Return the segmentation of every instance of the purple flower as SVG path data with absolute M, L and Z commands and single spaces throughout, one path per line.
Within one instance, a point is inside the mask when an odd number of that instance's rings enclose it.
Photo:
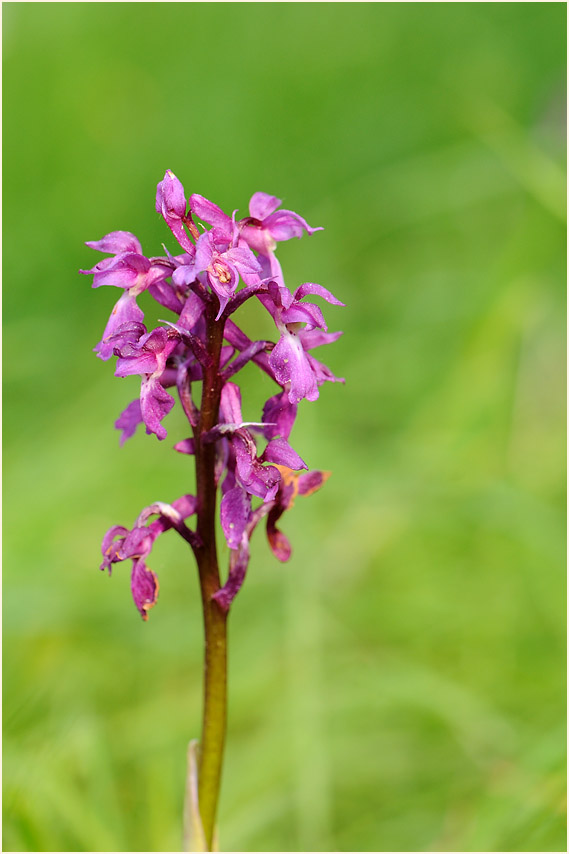
M 220 317 L 230 299 L 238 288 L 239 276 L 247 284 L 258 284 L 261 267 L 253 253 L 246 247 L 234 247 L 227 249 L 217 241 L 215 231 L 206 232 L 199 237 L 196 246 L 195 258 L 188 263 L 175 269 L 172 279 L 177 286 L 190 285 L 200 274 L 205 273 L 207 282 L 219 300 L 219 309 L 216 320 Z
M 107 361 L 113 355 L 117 346 L 117 335 L 120 335 L 121 330 L 129 329 L 133 325 L 144 328 L 142 322 L 144 318 L 144 314 L 137 304 L 135 298 L 127 292 L 120 297 L 113 309 L 104 331 L 102 340 L 98 343 L 94 349 L 100 359 Z
M 257 192 L 252 196 L 249 206 L 250 216 L 239 221 L 240 236 L 246 241 L 250 248 L 265 256 L 270 256 L 275 250 L 278 242 L 284 241 L 296 237 L 301 237 L 304 231 L 310 234 L 323 229 L 321 227 L 313 228 L 299 215 L 289 210 L 276 210 L 282 203 L 280 199 L 262 192 Z
M 330 476 L 331 472 L 325 471 L 311 471 L 300 474 L 284 467 L 279 467 L 281 472 L 281 480 L 279 490 L 274 504 L 269 511 L 267 518 L 267 535 L 272 552 L 280 561 L 285 562 L 289 560 L 292 550 L 287 537 L 277 529 L 276 524 L 284 512 L 292 507 L 297 495 L 307 496 L 318 490 Z
M 142 378 L 140 402 L 142 417 L 148 431 L 155 434 L 159 440 L 163 440 L 167 435 L 166 429 L 162 426 L 161 422 L 171 410 L 175 402 L 174 398 L 167 392 L 156 378 L 150 377 Z
M 173 527 L 179 530 L 186 530 L 191 539 L 191 532 L 185 528 L 184 520 L 196 512 L 196 498 L 191 495 L 185 495 L 175 501 L 170 505 L 159 502 L 143 510 L 131 531 L 119 525 L 111 527 L 104 536 L 102 544 L 103 561 L 99 569 L 106 570 L 111 574 L 113 564 L 129 559 L 133 562 L 131 578 L 131 590 L 134 602 L 143 619 L 147 621 L 149 609 L 156 603 L 159 588 L 157 576 L 146 566 L 146 558 L 150 553 L 154 543 L 158 536 Z M 150 515 L 159 514 L 159 518 L 147 526 L 146 523 Z
M 94 274 L 93 287 L 98 287 L 106 285 L 124 288 L 131 296 L 136 296 L 149 287 L 172 274 L 172 265 L 162 258 L 149 259 L 142 255 L 132 252 L 123 252 L 111 258 L 105 258 L 89 270 L 79 271 L 85 274 Z
M 276 211 L 281 203 L 280 199 L 262 192 L 257 192 L 252 196 L 249 206 L 250 216 L 239 221 L 240 240 L 259 253 L 263 278 L 271 278 L 284 286 L 284 280 L 280 264 L 275 254 L 277 243 L 296 237 L 301 237 L 305 230 L 309 235 L 322 228 L 311 228 L 302 217 L 292 211 L 286 210 Z
M 140 408 L 142 419 L 148 430 L 160 439 L 165 439 L 167 432 L 160 422 L 173 408 L 175 400 L 164 388 L 160 380 L 166 368 L 167 359 L 179 344 L 179 336 L 160 327 L 144 335 L 134 343 L 125 343 L 117 352 L 119 356 L 115 373 L 119 378 L 135 374 L 141 375 L 142 381 L 141 385 Z
M 306 464 L 287 443 L 285 439 L 275 439 L 269 442 L 264 452 L 258 457 L 256 443 L 247 426 L 257 426 L 262 429 L 265 424 L 251 425 L 242 421 L 241 410 L 241 396 L 239 387 L 229 382 L 223 387 L 220 409 L 220 425 L 211 432 L 211 440 L 221 438 L 229 444 L 230 461 L 228 462 L 229 478 L 227 486 L 233 486 L 233 482 L 250 495 L 254 495 L 270 502 L 276 494 L 280 477 L 279 469 L 274 465 L 264 465 L 264 463 L 278 463 L 299 469 L 306 468 Z
M 194 251 L 194 247 L 184 229 L 183 225 L 186 220 L 187 204 L 183 186 L 171 170 L 167 170 L 163 180 L 157 185 L 156 202 L 156 211 L 161 213 L 170 229 L 183 249 L 191 255 Z
M 144 316 L 135 299 L 144 290 L 151 289 L 154 294 L 164 291 L 164 280 L 170 276 L 174 265 L 168 259 L 162 258 L 149 259 L 141 254 L 141 247 L 137 238 L 129 232 L 117 231 L 109 234 L 98 241 L 88 241 L 87 245 L 99 251 L 113 253 L 115 257 L 105 258 L 89 270 L 80 270 L 81 274 L 94 274 L 93 287 L 106 285 L 123 288 L 125 292 L 113 308 L 101 341 L 96 345 L 95 350 L 101 359 L 108 360 L 113 354 L 115 345 L 109 340 L 123 324 L 133 322 L 142 323 Z
M 260 298 L 263 303 L 271 312 L 281 335 L 279 340 L 269 356 L 269 363 L 279 384 L 286 388 L 290 403 L 295 404 L 303 398 L 313 401 L 319 397 L 318 386 L 326 380 L 339 381 L 329 370 L 307 354 L 308 349 L 337 339 L 341 333 L 328 334 L 316 328 L 327 329 L 320 308 L 312 303 L 302 303 L 301 299 L 308 294 L 314 294 L 335 305 L 344 305 L 326 289 L 316 283 L 306 283 L 300 286 L 292 296 L 286 287 L 273 282 L 269 284 L 269 294 Z
M 228 581 L 212 595 L 219 608 L 226 612 L 243 583 L 249 560 L 251 536 L 259 522 L 266 517 L 269 545 L 280 561 L 290 558 L 291 545 L 276 526 L 282 514 L 293 505 L 296 495 L 307 495 L 321 487 L 329 473 L 310 470 L 289 441 L 300 399 L 316 400 L 321 383 L 342 381 L 312 355 L 312 349 L 336 340 L 342 333 L 329 333 L 321 307 L 304 299 L 314 295 L 333 305 L 344 305 L 318 283 L 304 283 L 292 293 L 285 285 L 275 251 L 279 242 L 319 231 L 294 212 L 280 209 L 280 198 L 257 192 L 250 199 L 249 216 L 238 220 L 204 197 L 195 193 L 187 200 L 182 182 L 168 169 L 156 190 L 156 207 L 182 249 L 180 254 L 146 258 L 138 239 L 131 232 L 115 231 L 87 245 L 109 255 L 85 272 L 93 275 L 93 288 L 108 285 L 122 290 L 95 351 L 102 360 L 117 356 L 116 377 L 140 376 L 140 396 L 125 408 L 116 421 L 121 446 L 142 425 L 161 440 L 168 434 L 162 423 L 176 402 L 167 389 L 176 391 L 193 436 L 175 442 L 176 452 L 194 456 L 199 496 L 185 496 L 172 505 L 157 503 L 143 510 L 132 529 L 114 525 L 104 537 L 102 569 L 129 558 L 132 562 L 131 589 L 135 603 L 144 620 L 158 597 L 158 578 L 146 564 L 155 539 L 171 527 L 191 545 L 201 571 L 210 559 L 210 544 L 201 539 L 211 527 L 210 513 L 220 489 L 220 525 L 230 550 Z M 247 364 L 257 365 L 279 389 L 266 400 L 260 422 L 243 421 L 240 388 L 232 379 Z M 278 341 L 250 339 L 233 320 L 233 313 L 255 296 L 275 320 Z M 158 327 L 148 330 L 137 300 L 143 291 L 175 317 L 158 321 Z M 197 510 L 199 537 L 183 521 Z M 201 384 L 201 410 L 195 384 Z
M 251 425 L 242 421 L 240 389 L 235 384 L 227 382 L 222 390 L 219 425 L 210 432 L 208 441 L 218 441 L 220 455 L 227 473 L 222 486 L 223 495 L 220 511 L 222 528 L 230 548 L 237 548 L 251 514 L 251 496 L 257 496 L 267 503 L 273 500 L 277 493 L 280 477 L 279 464 L 294 469 L 308 468 L 305 463 L 284 438 L 275 438 L 270 441 L 262 454 L 258 455 L 255 441 L 247 426 L 262 428 L 268 426 L 263 424 Z

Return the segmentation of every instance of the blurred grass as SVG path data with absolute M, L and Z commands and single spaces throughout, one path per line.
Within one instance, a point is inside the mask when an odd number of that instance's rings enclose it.
M 173 243 L 153 209 L 154 188 L 166 168 L 228 210 L 243 209 L 255 189 L 277 194 L 324 232 L 279 248 L 288 283 L 319 281 L 347 302 L 347 310 L 328 309 L 329 325 L 346 333 L 323 357 L 347 385 L 325 387 L 317 404 L 302 404 L 292 441 L 311 466 L 334 469 L 324 491 L 297 506 L 283 524 L 295 547 L 291 564 L 279 566 L 259 536 L 246 584 L 232 613 L 229 742 L 220 817 L 221 845 L 224 850 L 565 850 L 564 821 L 564 245 L 565 8 L 560 4 L 4 4 L 4 461 L 4 851 L 179 850 L 186 742 L 200 730 L 201 628 L 195 574 L 183 544 L 164 537 L 152 559 L 161 581 L 160 604 L 142 626 L 129 597 L 127 568 L 106 579 L 97 572 L 100 536 L 112 523 L 131 523 L 143 505 L 191 490 L 191 466 L 167 450 L 186 433 L 179 416 L 170 415 L 166 443 L 138 435 L 121 450 L 111 423 L 136 393 L 136 381 L 117 381 L 93 353 L 114 297 L 75 273 L 93 261 L 83 242 L 119 228 L 135 231 L 150 255 Z M 245 417 L 256 419 L 271 385 L 244 373 Z M 253 335 L 271 334 L 261 313 L 252 308 L 245 319 Z

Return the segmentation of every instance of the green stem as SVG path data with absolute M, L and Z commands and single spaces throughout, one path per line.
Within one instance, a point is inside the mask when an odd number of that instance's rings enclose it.
M 207 305 L 207 350 L 213 362 L 204 372 L 201 411 L 196 436 L 196 472 L 198 505 L 197 516 L 197 532 L 202 544 L 196 549 L 204 618 L 205 651 L 204 670 L 204 700 L 198 771 L 198 802 L 208 851 L 212 850 L 221 778 L 227 711 L 227 616 L 211 598 L 221 587 L 216 548 L 216 526 L 215 443 L 202 444 L 201 437 L 217 423 L 221 390 L 219 364 L 224 322 L 215 322 L 215 305 Z

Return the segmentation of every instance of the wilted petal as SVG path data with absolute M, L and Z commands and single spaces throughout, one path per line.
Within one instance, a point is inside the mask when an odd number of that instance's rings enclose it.
M 287 562 L 290 558 L 292 553 L 292 549 L 288 538 L 276 527 L 276 523 L 282 512 L 277 512 L 275 508 L 269 512 L 267 519 L 267 535 L 270 547 L 273 553 L 278 560 L 282 562 Z
M 180 523 L 182 519 L 181 515 L 178 510 L 171 505 L 165 502 L 156 502 L 143 509 L 137 518 L 134 526 L 141 529 L 152 515 L 157 515 L 164 518 L 173 526 Z
M 331 471 L 322 471 L 316 470 L 300 474 L 298 478 L 298 494 L 306 496 L 311 495 L 321 487 L 331 475 Z
M 111 575 L 112 564 L 119 561 L 118 552 L 125 538 L 129 531 L 122 526 L 116 525 L 110 528 L 105 534 L 102 541 L 101 549 L 103 557 L 103 561 L 100 567 L 101 571 L 107 569 Z M 121 539 L 116 540 L 117 536 Z
M 177 499 L 170 505 L 164 505 L 175 510 L 181 519 L 185 519 L 196 512 L 197 504 L 197 498 L 189 493 Z M 152 538 L 152 542 L 160 535 L 174 526 L 175 526 L 174 517 L 171 513 L 165 515 L 161 515 L 145 528 L 132 530 L 140 530 L 148 532 Z M 156 503 L 160 504 L 164 507 L 163 503 Z
M 135 527 L 129 531 L 120 548 L 118 556 L 122 562 L 128 558 L 136 558 L 145 557 L 151 552 L 153 544 L 159 533 L 154 531 L 150 527 Z
M 131 578 L 131 590 L 134 602 L 142 617 L 145 622 L 148 618 L 148 612 L 155 604 L 157 600 L 159 588 L 157 576 L 145 565 L 144 561 L 141 557 L 140 559 L 133 561 L 133 566 Z
M 331 472 L 321 471 L 315 471 L 303 473 L 299 473 L 280 465 L 281 481 L 275 504 L 269 512 L 267 519 L 267 534 L 270 546 L 276 557 L 282 561 L 287 561 L 291 554 L 291 546 L 285 535 L 277 528 L 276 524 L 284 512 L 292 507 L 297 495 L 309 495 L 319 489 L 329 476 Z
M 216 593 L 212 597 L 224 611 L 228 611 L 233 600 L 240 589 L 245 578 L 249 560 L 249 542 L 247 534 L 245 532 L 238 549 L 231 552 L 229 572 L 228 578 L 226 584 Z

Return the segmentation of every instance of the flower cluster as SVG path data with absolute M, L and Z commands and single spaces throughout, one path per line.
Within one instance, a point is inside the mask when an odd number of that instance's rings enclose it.
M 288 560 L 292 549 L 275 524 L 297 495 L 309 495 L 323 483 L 328 474 L 316 471 L 298 474 L 308 467 L 288 442 L 300 399 L 316 400 L 323 382 L 343 382 L 311 354 L 313 349 L 336 340 L 341 332 L 329 333 L 320 307 L 304 298 L 314 295 L 335 306 L 344 305 L 322 286 L 309 281 L 290 292 L 275 254 L 279 242 L 317 232 L 298 214 L 280 208 L 280 199 L 257 191 L 250 200 L 248 216 L 237 220 L 197 193 L 187 199 L 182 184 L 169 170 L 157 187 L 156 206 L 179 245 L 174 256 L 146 257 L 137 238 L 129 232 L 116 231 L 86 245 L 108 256 L 83 273 L 94 275 L 93 286 L 110 285 L 122 291 L 95 351 L 103 361 L 117 356 L 115 376 L 141 376 L 140 396 L 130 403 L 115 422 L 123 444 L 141 424 L 161 441 L 168 433 L 162 423 L 176 402 L 169 390 L 176 391 L 193 435 L 176 443 L 175 451 L 196 456 L 196 469 L 202 459 L 213 458 L 212 489 L 221 488 L 220 521 L 231 554 L 227 582 L 212 597 L 226 611 L 243 582 L 249 557 L 249 542 L 256 525 L 266 516 L 269 545 L 279 560 Z M 156 503 L 141 513 L 132 531 L 116 525 L 104 537 L 102 570 L 128 558 L 133 560 L 132 585 L 133 600 L 144 619 L 157 598 L 158 579 L 145 563 L 156 537 L 172 527 L 186 539 L 199 557 L 201 543 L 199 519 L 204 499 L 199 493 L 168 504 Z M 233 380 L 239 369 L 252 361 L 274 381 L 279 391 L 266 402 L 259 422 L 243 421 L 240 389 Z M 251 340 L 231 318 L 235 311 L 252 297 L 258 299 L 275 322 L 277 342 Z M 137 298 L 145 291 L 174 316 L 148 331 Z M 195 513 L 199 520 L 194 533 L 184 521 Z M 195 400 L 195 384 L 202 384 L 201 407 Z M 267 441 L 260 454 L 258 444 Z

